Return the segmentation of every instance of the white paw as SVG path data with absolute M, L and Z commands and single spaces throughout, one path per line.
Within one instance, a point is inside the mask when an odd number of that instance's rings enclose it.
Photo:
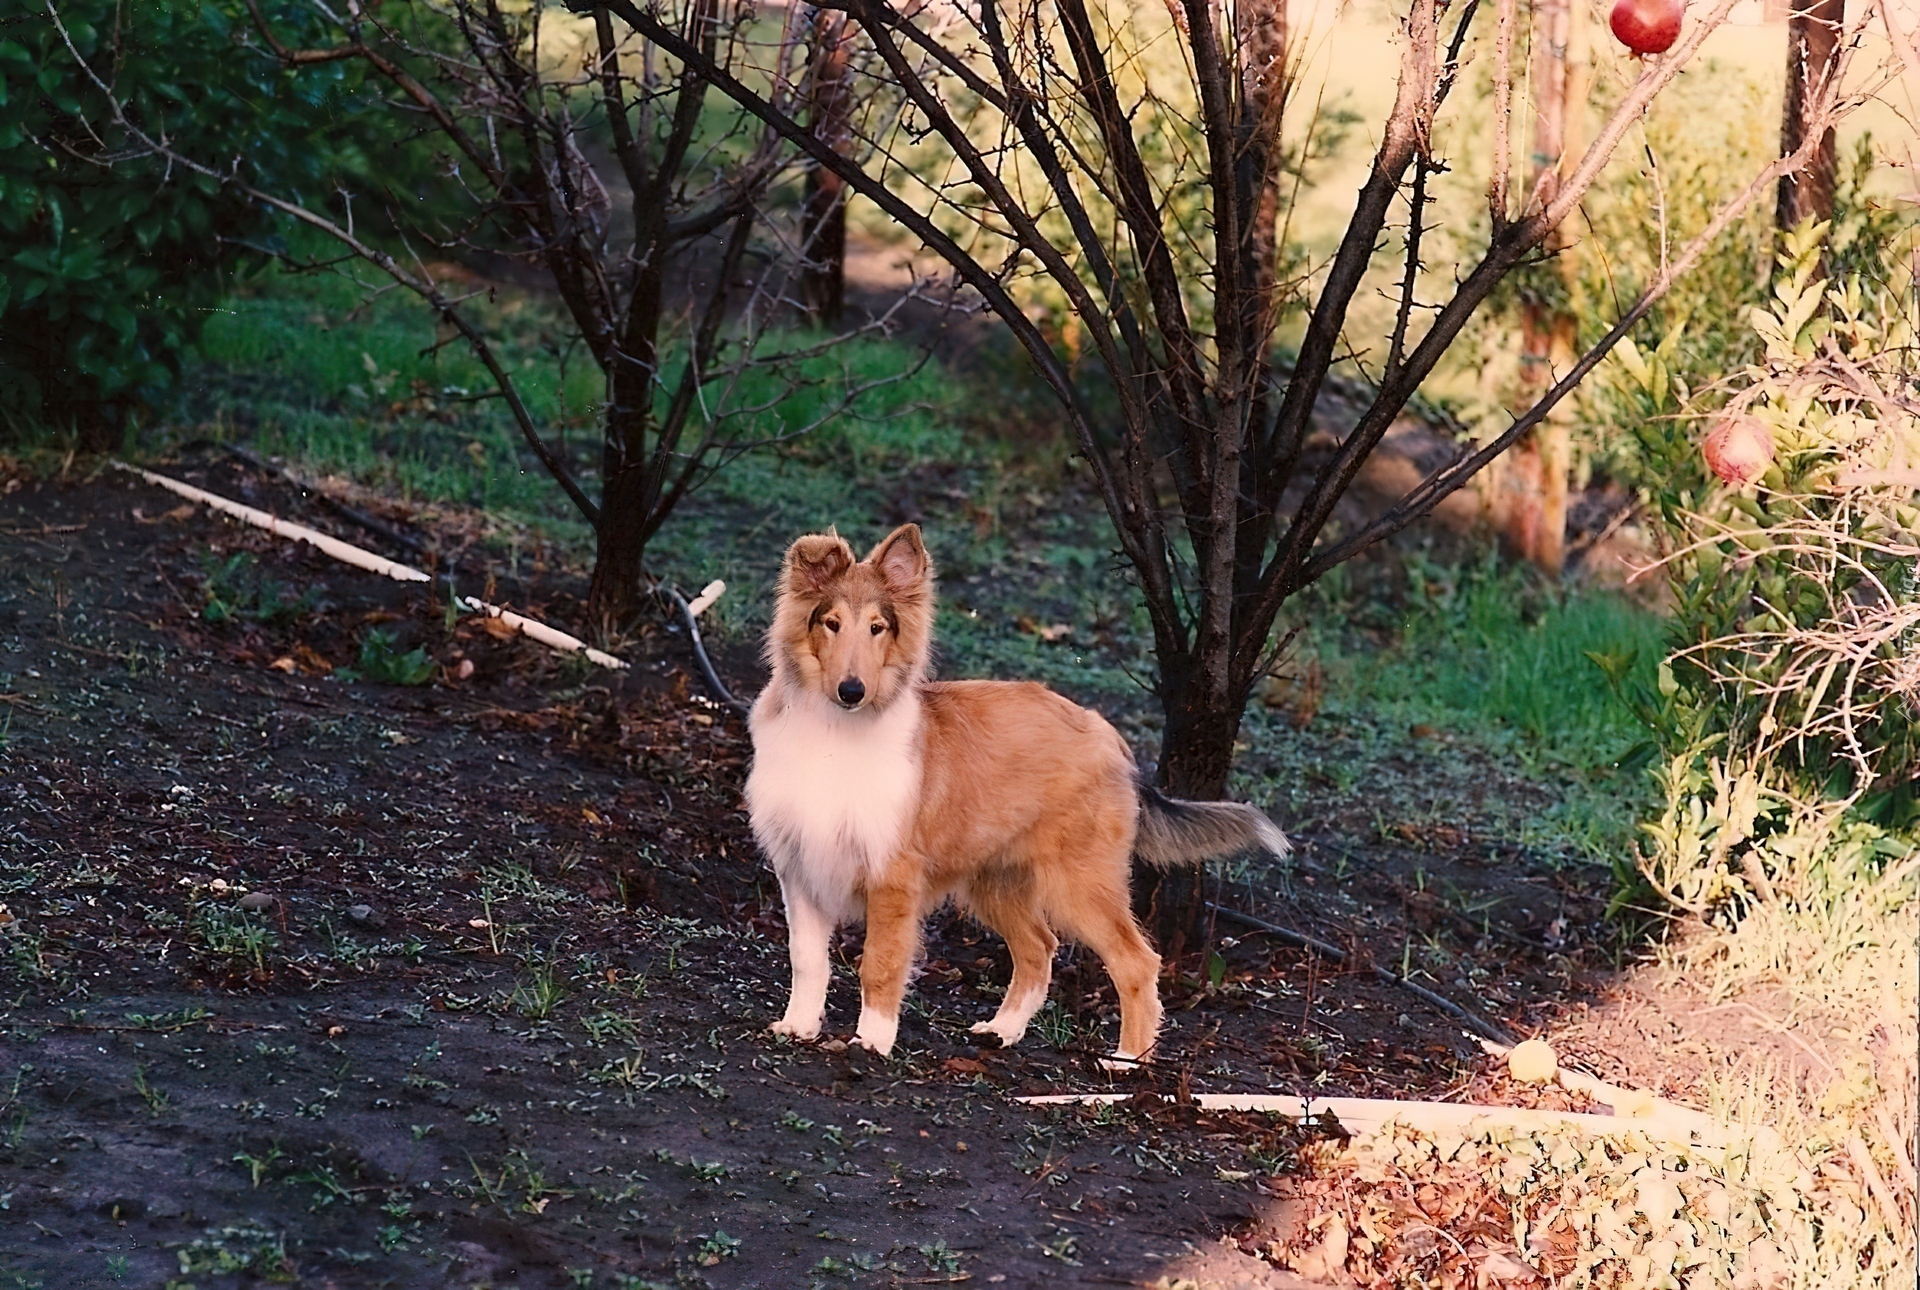
M 863 1008 L 857 1027 L 854 1043 L 880 1056 L 888 1056 L 895 1042 L 898 1026 L 898 1017 Z
M 1134 1056 L 1121 1051 L 1116 1051 L 1111 1058 L 1100 1059 L 1098 1064 L 1103 1071 L 1110 1073 L 1126 1073 L 1140 1070 L 1150 1062 L 1150 1056 Z
M 993 1020 L 977 1023 L 970 1027 L 970 1033 L 978 1035 L 993 1035 L 998 1039 L 1001 1046 L 1009 1048 L 1014 1046 L 1023 1038 L 1027 1028 L 1024 1024 L 1010 1025 Z
M 817 1019 L 810 1022 L 801 1021 L 788 1017 L 784 1017 L 767 1027 L 770 1033 L 805 1042 L 809 1042 L 817 1038 L 821 1029 L 821 1022 Z

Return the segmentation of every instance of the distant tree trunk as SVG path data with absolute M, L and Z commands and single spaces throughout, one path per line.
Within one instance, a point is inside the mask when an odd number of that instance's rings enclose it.
M 845 181 L 824 166 L 816 164 L 807 169 L 802 224 L 805 243 L 800 285 L 801 304 L 813 320 L 830 325 L 838 320 L 844 308 L 846 213 Z M 814 136 L 840 154 L 846 154 L 851 144 L 852 98 L 849 71 L 852 38 L 857 30 L 842 10 L 814 10 L 807 91 L 808 123 Z
M 1839 55 L 1838 38 L 1845 21 L 1845 0 L 1794 0 L 1788 27 L 1786 82 L 1784 96 L 1781 153 L 1787 156 L 1802 146 L 1806 138 L 1806 118 L 1823 85 L 1833 74 Z M 1789 231 L 1807 220 L 1824 221 L 1833 217 L 1836 176 L 1835 131 L 1828 127 L 1804 170 L 1783 175 L 1779 181 L 1776 220 L 1779 230 Z
M 1551 202 L 1558 192 L 1564 166 L 1581 152 L 1581 126 L 1590 84 L 1584 4 L 1560 0 L 1540 0 L 1534 5 L 1533 72 L 1537 111 L 1534 147 L 1536 206 Z M 1504 536 L 1511 551 L 1546 571 L 1557 575 L 1563 566 L 1571 452 L 1571 404 L 1562 402 L 1547 419 L 1519 441 L 1500 468 Z M 1566 304 L 1534 298 L 1523 306 L 1520 380 L 1512 406 L 1521 410 L 1534 404 L 1577 359 L 1577 320 Z M 1564 223 L 1550 233 L 1544 249 L 1556 254 L 1569 249 L 1574 238 Z M 1561 260 L 1564 283 L 1570 294 L 1576 288 L 1571 261 Z

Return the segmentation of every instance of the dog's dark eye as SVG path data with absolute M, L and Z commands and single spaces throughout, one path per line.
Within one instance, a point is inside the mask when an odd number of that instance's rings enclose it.
M 870 625 L 870 631 L 872 635 L 877 636 L 883 634 L 886 628 L 884 623 L 876 622 Z
M 838 621 L 830 618 L 823 620 L 823 625 L 831 632 L 836 633 L 840 630 L 840 625 Z

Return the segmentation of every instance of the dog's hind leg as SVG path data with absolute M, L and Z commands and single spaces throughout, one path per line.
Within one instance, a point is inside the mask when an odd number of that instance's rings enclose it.
M 1058 942 L 1032 902 L 1029 891 L 988 894 L 969 892 L 969 901 L 979 919 L 1006 940 L 1012 959 L 1012 976 L 1005 996 L 993 1019 L 972 1025 L 971 1033 L 995 1035 L 1003 1047 L 1011 1047 L 1021 1040 L 1033 1015 L 1044 1005 L 1050 985 L 1052 961 Z
M 1123 883 L 1116 890 L 1089 890 L 1070 917 L 1061 918 L 1063 929 L 1099 956 L 1115 984 L 1121 1011 L 1120 1042 L 1111 1059 L 1102 1063 L 1107 1070 L 1126 1071 L 1150 1060 L 1163 1014 L 1156 987 L 1161 962 L 1132 917 Z
M 894 1043 L 908 977 L 920 950 L 924 911 L 921 892 L 914 886 L 882 885 L 867 893 L 867 928 L 861 963 L 862 1006 L 854 1042 L 880 1055 L 888 1055 Z
M 790 998 L 786 1014 L 769 1027 L 773 1033 L 810 1041 L 819 1035 L 824 1019 L 826 995 L 830 973 L 829 950 L 835 921 L 798 885 L 783 878 L 782 889 L 786 907 L 792 979 Z

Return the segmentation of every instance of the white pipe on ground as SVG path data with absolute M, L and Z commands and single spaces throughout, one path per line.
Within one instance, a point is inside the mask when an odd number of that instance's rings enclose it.
M 135 474 L 154 485 L 276 535 L 308 543 L 341 562 L 402 582 L 429 582 L 431 575 L 318 531 L 171 478 L 113 459 L 111 465 Z M 470 597 L 460 597 L 460 603 L 472 611 L 497 619 L 529 638 L 562 652 L 583 652 L 590 662 L 613 669 L 626 669 L 627 662 L 593 648 L 574 636 L 498 606 Z

